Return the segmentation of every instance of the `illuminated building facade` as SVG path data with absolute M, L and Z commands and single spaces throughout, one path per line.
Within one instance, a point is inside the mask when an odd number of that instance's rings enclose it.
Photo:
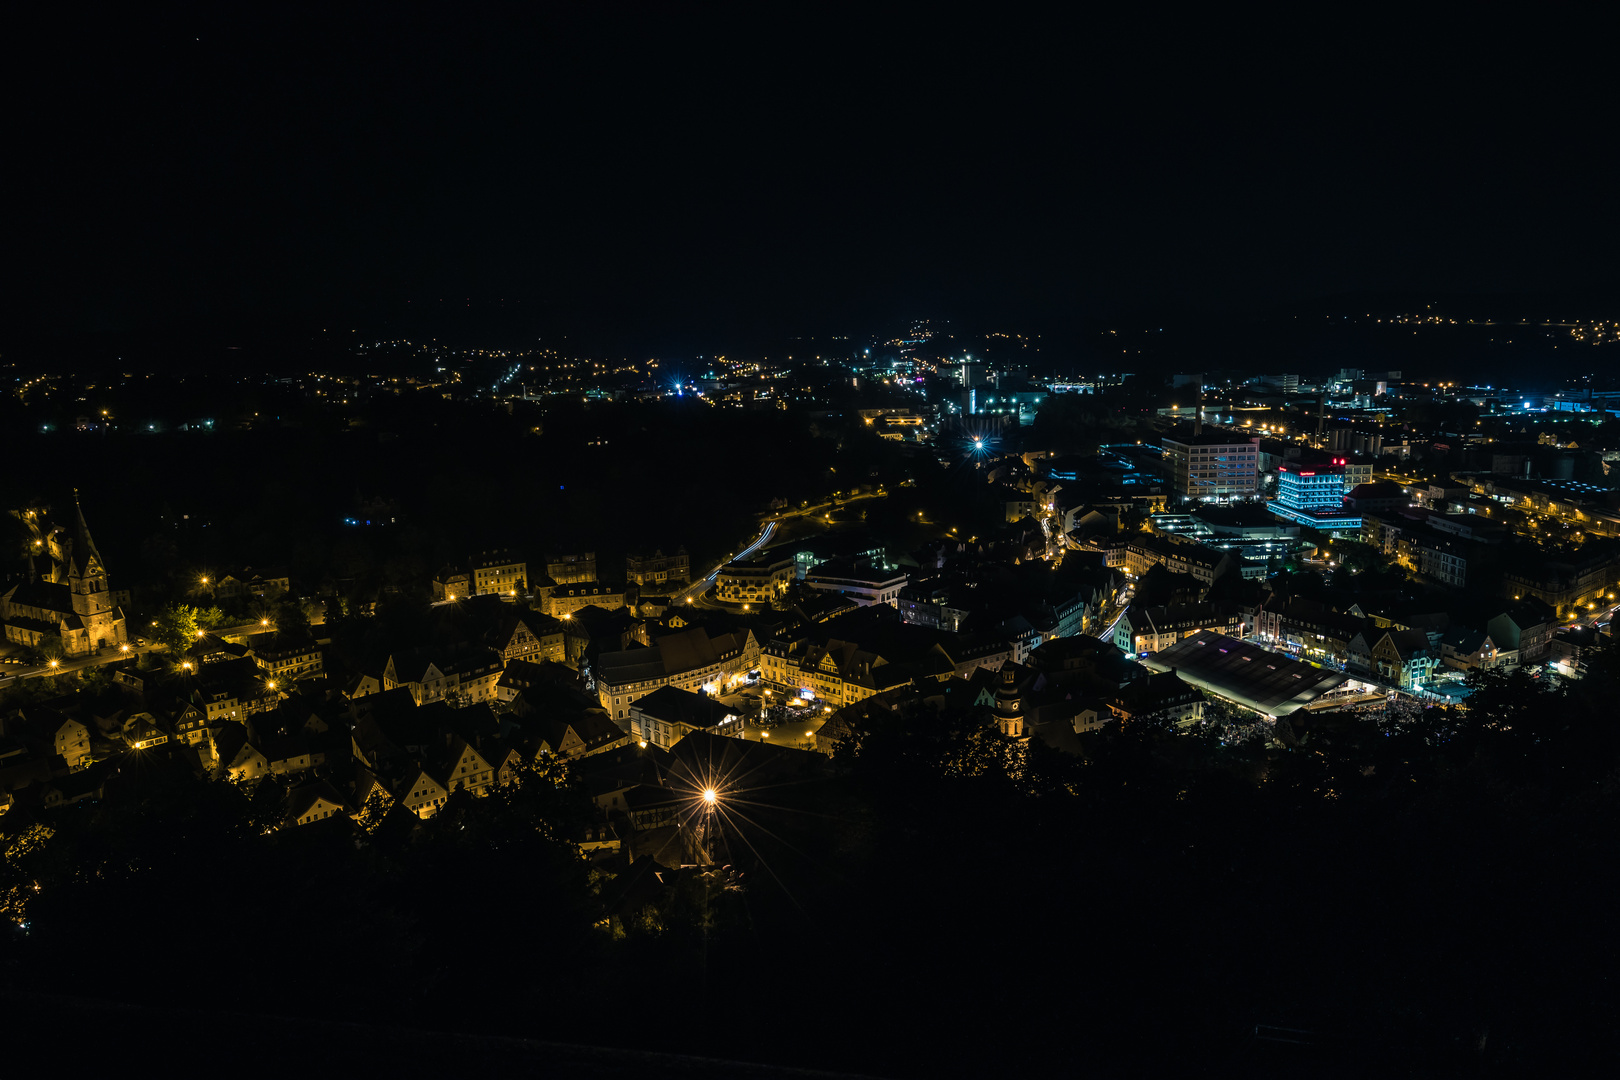
M 674 555 L 665 556 L 661 550 L 655 550 L 652 555 L 631 554 L 626 556 L 626 580 L 645 592 L 662 595 L 669 589 L 685 587 L 690 581 L 690 558 L 685 548 L 681 546 Z
M 702 627 L 693 627 L 679 633 L 662 636 L 649 648 L 607 652 L 596 658 L 592 678 L 603 708 L 618 725 L 628 729 L 630 706 L 663 686 L 672 686 L 693 692 L 724 693 L 737 688 L 760 661 L 760 645 L 749 630 L 711 636 Z
M 727 563 L 717 574 L 715 592 L 717 599 L 731 603 L 751 603 L 770 604 L 783 594 L 795 575 L 796 562 L 793 556 L 762 553 L 749 559 Z
M 1333 458 L 1330 464 L 1306 466 L 1295 464 L 1280 466 L 1278 470 L 1278 497 L 1270 506 L 1271 513 L 1286 519 L 1328 530 L 1362 528 L 1361 516 L 1345 506 L 1345 458 Z
M 510 551 L 499 550 L 482 553 L 472 561 L 471 582 L 475 595 L 495 594 L 513 601 L 518 596 L 526 593 L 528 582 L 526 561 L 515 557 Z
M 1259 437 L 1239 437 L 1228 434 L 1201 434 L 1162 437 L 1164 457 L 1176 496 L 1182 500 L 1204 500 L 1221 502 L 1254 498 L 1259 491 Z
M 72 528 L 50 524 L 47 510 L 36 508 L 14 512 L 30 532 L 27 542 L 31 579 L 0 595 L 0 618 L 4 618 L 6 640 L 35 649 L 56 646 L 65 657 L 88 656 L 103 648 L 116 648 L 128 641 L 123 610 L 113 603 L 106 568 L 92 540 L 76 495 Z M 36 561 L 46 564 L 44 569 L 36 569 Z

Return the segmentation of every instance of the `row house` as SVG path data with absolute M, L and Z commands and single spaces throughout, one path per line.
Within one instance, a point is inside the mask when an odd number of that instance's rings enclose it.
M 1355 635 L 1349 646 L 1349 669 L 1364 672 L 1403 690 L 1412 690 L 1429 681 L 1439 661 L 1439 650 L 1433 646 L 1426 631 L 1414 630 L 1371 630 Z
M 1202 630 L 1210 630 L 1232 636 L 1238 636 L 1242 620 L 1238 611 L 1219 605 L 1201 602 L 1147 607 L 1133 605 L 1115 625 L 1115 645 L 1126 653 L 1140 655 L 1159 651 Z
M 423 649 L 390 656 L 383 672 L 382 684 L 384 692 L 405 687 L 418 706 L 446 700 L 468 703 L 495 701 L 497 696 L 496 689 L 504 665 L 499 653 L 483 647 L 465 647 L 441 655 Z
M 760 667 L 762 680 L 771 692 L 790 697 L 812 697 L 838 707 L 867 698 L 919 678 L 939 680 L 955 675 L 955 663 L 938 645 L 918 661 L 891 664 L 887 659 L 852 642 L 832 639 L 819 643 L 803 638 L 795 640 L 772 640 L 762 649 Z
M 487 639 L 507 664 L 516 661 L 541 662 L 545 661 L 564 662 L 566 654 L 566 638 L 564 621 L 531 611 L 518 611 L 498 624 Z
M 1254 610 L 1253 617 L 1256 641 L 1284 648 L 1314 661 L 1330 663 L 1341 668 L 1349 662 L 1349 642 L 1368 627 L 1368 619 L 1352 612 L 1338 612 L 1302 598 L 1286 599 L 1274 592 Z

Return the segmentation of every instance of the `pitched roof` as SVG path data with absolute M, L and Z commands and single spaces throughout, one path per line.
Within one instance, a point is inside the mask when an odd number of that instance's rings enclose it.
M 672 686 L 664 686 L 636 701 L 632 707 L 644 715 L 669 723 L 679 723 L 692 728 L 704 729 L 718 727 L 737 716 L 732 709 L 709 697 Z
M 92 559 L 104 569 L 106 565 L 96 548 L 85 521 L 79 499 L 77 490 L 75 488 L 75 531 L 71 554 L 71 558 L 75 568 L 82 573 Z

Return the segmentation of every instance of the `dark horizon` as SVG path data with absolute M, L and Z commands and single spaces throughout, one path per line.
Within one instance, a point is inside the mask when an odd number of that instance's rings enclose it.
M 40 34 L 16 72 L 31 88 L 31 107 L 13 123 L 20 177 L 11 247 L 23 281 L 8 292 L 0 327 L 10 340 L 104 332 L 249 334 L 466 325 L 496 338 L 574 336 L 607 353 L 691 353 L 796 335 L 854 333 L 921 316 L 1078 340 L 1095 323 L 1145 314 L 1269 311 L 1353 293 L 1619 295 L 1614 208 L 1589 146 L 1602 87 L 1581 63 L 1479 31 L 1392 43 L 1371 28 L 1324 45 L 1267 32 L 1183 24 L 990 27 L 807 24 L 782 32 L 713 15 L 619 9 L 456 21 L 357 12 L 312 23 L 277 13 L 127 18 Z

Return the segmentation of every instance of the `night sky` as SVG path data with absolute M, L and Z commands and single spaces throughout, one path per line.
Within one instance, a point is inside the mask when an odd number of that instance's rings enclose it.
M 190 17 L 141 13 L 10 28 L 6 62 L 15 87 L 8 115 L 8 287 L 1 331 L 71 331 L 185 326 L 358 325 L 370 331 L 426 325 L 423 309 L 486 312 L 492 330 L 580 335 L 632 349 L 723 347 L 740 335 L 867 333 L 921 315 L 1048 333 L 1118 313 L 1267 307 L 1356 291 L 1617 293 L 1612 94 L 1592 27 L 1477 26 L 1185 23 L 1178 8 L 1149 9 L 1136 21 L 870 21 L 865 14 L 592 6 L 590 13 L 293 14 L 289 8 Z

